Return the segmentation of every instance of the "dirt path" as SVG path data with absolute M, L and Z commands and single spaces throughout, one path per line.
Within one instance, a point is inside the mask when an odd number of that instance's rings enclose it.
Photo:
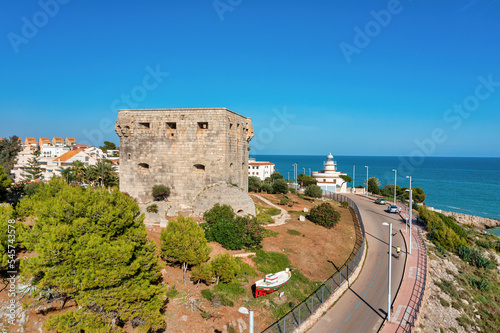
M 277 215 L 272 217 L 275 222 L 275 223 L 270 224 L 263 226 L 266 227 L 272 227 L 281 225 L 286 224 L 286 223 L 291 217 L 289 213 L 284 209 L 274 204 L 268 200 L 256 194 L 249 194 L 261 200 L 267 204 L 275 208 L 280 209 L 281 213 Z

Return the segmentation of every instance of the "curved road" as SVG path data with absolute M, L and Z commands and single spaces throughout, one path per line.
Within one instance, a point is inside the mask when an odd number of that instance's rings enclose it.
M 399 215 L 386 212 L 387 205 L 379 205 L 369 198 L 357 195 L 347 195 L 357 204 L 364 223 L 368 250 L 364 265 L 358 278 L 345 293 L 308 332 L 315 333 L 372 332 L 377 332 L 386 317 L 388 288 L 388 268 L 389 226 L 383 226 L 382 222 L 393 223 L 392 257 L 391 304 L 394 299 L 403 276 L 406 251 L 405 243 L 398 229 L 406 228 Z M 397 245 L 401 247 L 401 254 L 399 260 L 395 257 Z

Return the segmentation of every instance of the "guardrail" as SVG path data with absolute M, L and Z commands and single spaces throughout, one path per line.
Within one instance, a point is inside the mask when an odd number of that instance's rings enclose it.
M 357 206 L 351 199 L 343 195 L 328 192 L 323 194 L 323 197 L 342 202 L 347 201 L 349 205 L 356 213 L 362 234 L 361 245 L 355 254 L 356 246 L 351 255 L 355 257 L 351 261 L 343 266 L 340 271 L 334 274 L 328 279 L 314 292 L 305 300 L 293 309 L 282 318 L 264 330 L 263 333 L 291 333 L 296 329 L 320 307 L 330 296 L 348 280 L 360 263 L 365 247 L 365 230 L 361 215 Z
M 411 332 L 412 328 L 415 327 L 415 322 L 422 306 L 425 289 L 427 276 L 427 249 L 423 238 L 420 229 L 416 229 L 418 230 L 418 235 L 420 240 L 420 244 L 423 245 L 423 251 L 419 251 L 418 261 L 423 260 L 423 264 L 424 270 L 423 275 L 423 279 L 422 283 L 418 286 L 420 290 L 417 292 L 419 296 L 416 296 L 415 306 L 411 311 L 409 315 L 405 326 L 402 328 L 404 332 Z M 420 268 L 420 262 L 418 266 Z

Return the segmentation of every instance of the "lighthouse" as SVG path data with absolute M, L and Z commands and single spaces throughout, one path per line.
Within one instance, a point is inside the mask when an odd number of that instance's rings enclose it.
M 345 181 L 339 176 L 344 175 L 348 174 L 337 171 L 337 166 L 332 154 L 330 152 L 324 164 L 324 169 L 319 172 L 312 172 L 312 177 L 316 179 L 317 185 L 321 187 L 323 191 L 327 192 L 336 193 L 347 193 L 347 185 Z

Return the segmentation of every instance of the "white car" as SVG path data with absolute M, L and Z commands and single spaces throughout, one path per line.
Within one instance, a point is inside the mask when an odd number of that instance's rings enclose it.
M 390 205 L 388 209 L 389 212 L 392 213 L 398 213 L 399 210 L 397 206 L 395 205 Z

